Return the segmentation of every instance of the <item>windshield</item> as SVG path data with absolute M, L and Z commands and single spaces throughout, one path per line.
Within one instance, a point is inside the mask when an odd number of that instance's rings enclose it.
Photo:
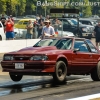
M 72 41 L 72 39 L 68 38 L 65 38 L 61 39 L 45 39 L 41 40 L 34 45 L 33 47 L 37 47 L 48 46 L 56 46 L 58 50 L 59 49 L 71 49 Z
M 61 39 L 53 41 L 49 46 L 56 46 L 58 50 L 59 49 L 71 49 L 72 43 L 72 39 L 68 38 L 64 38 L 66 39 Z
M 33 47 L 37 47 L 48 46 L 53 42 L 57 40 L 55 39 L 44 39 L 42 40 L 41 40 L 34 45 Z
M 79 24 L 78 23 L 78 21 L 76 20 L 71 19 L 70 21 L 75 25 Z M 80 25 L 83 25 L 81 24 L 83 23 L 79 22 Z
M 67 21 L 72 25 L 76 25 L 70 20 Z

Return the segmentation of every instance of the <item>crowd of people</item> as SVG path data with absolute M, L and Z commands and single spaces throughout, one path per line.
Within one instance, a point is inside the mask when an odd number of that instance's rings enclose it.
M 58 27 L 60 23 L 61 25 L 61 22 L 56 18 L 51 20 L 49 15 L 46 16 L 46 18 L 43 18 L 41 14 L 40 16 L 38 15 L 37 14 L 36 20 L 32 26 L 32 22 L 30 19 L 29 22 L 26 27 L 27 31 L 27 36 L 25 37 L 29 39 L 34 38 L 38 38 L 42 37 L 42 38 L 46 36 L 46 37 L 50 37 L 54 36 L 58 34 Z M 27 27 L 30 26 L 32 27 Z M 33 33 L 32 31 L 33 29 Z
M 27 29 L 26 38 L 27 39 L 33 39 L 48 36 L 54 36 L 58 34 L 58 25 L 62 23 L 56 18 L 52 20 L 51 20 L 49 15 L 46 16 L 46 18 L 43 18 L 41 14 L 40 16 L 38 15 L 36 16 L 36 20 L 33 24 L 32 20 L 29 20 L 29 21 L 26 26 L 25 28 Z M 1 23 L 2 22 L 4 29 L 4 30 L 6 37 L 7 40 L 14 40 L 15 36 L 14 29 L 14 20 L 11 14 L 9 17 L 5 18 L 6 17 L 2 14 L 1 18 L 0 19 Z

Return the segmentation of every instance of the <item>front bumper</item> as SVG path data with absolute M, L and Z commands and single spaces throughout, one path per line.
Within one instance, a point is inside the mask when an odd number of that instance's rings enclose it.
M 87 38 L 92 38 L 92 33 L 82 33 L 82 37 Z
M 29 62 L 23 61 L 13 61 L 15 62 L 9 61 L 2 61 L 1 64 L 3 70 L 1 71 L 5 72 L 18 73 L 25 73 L 23 74 L 28 73 L 28 74 L 32 73 L 30 74 L 34 73 L 32 74 L 37 73 L 42 73 L 40 72 L 45 73 L 51 73 L 55 71 L 55 66 L 56 62 L 54 61 L 27 61 Z M 24 63 L 24 68 L 22 69 L 16 69 L 15 67 L 15 63 Z

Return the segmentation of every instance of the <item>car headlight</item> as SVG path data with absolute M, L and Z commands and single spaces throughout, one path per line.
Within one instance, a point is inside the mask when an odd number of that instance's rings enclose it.
M 45 55 L 35 55 L 31 57 L 30 60 L 36 60 L 34 61 L 43 60 L 48 60 L 48 57 Z
M 3 60 L 10 61 L 14 59 L 13 56 L 11 56 L 7 55 L 3 57 Z
M 88 29 L 86 28 L 82 28 L 82 31 L 87 32 L 88 32 Z

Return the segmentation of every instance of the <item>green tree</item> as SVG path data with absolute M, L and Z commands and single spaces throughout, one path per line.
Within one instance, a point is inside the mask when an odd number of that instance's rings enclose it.
M 5 14 L 6 10 L 6 0 L 0 0 L 0 13 L 3 14 L 1 13 Z

